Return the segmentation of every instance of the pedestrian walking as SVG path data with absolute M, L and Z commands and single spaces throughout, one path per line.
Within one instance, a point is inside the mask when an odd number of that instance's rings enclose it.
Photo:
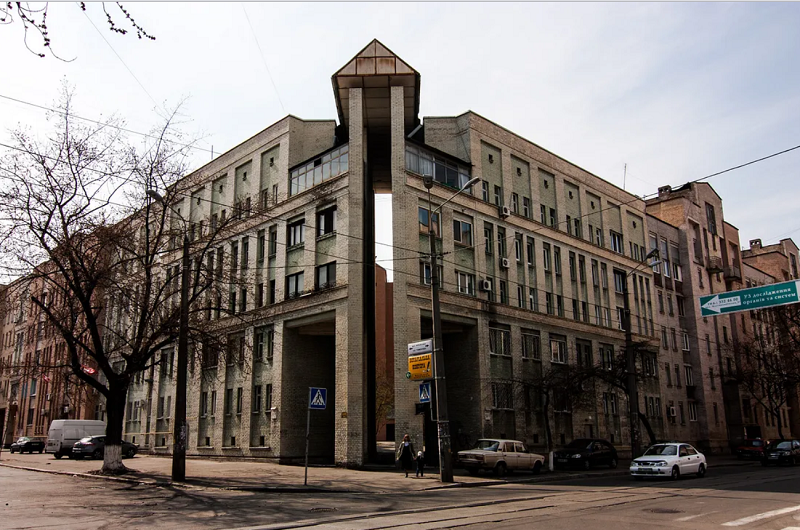
M 424 454 L 422 451 L 418 451 L 416 458 L 416 477 L 424 477 L 424 461 L 425 463 Z
M 396 459 L 400 466 L 405 472 L 405 476 L 408 477 L 408 474 L 411 468 L 412 461 L 414 460 L 414 450 L 408 434 L 405 434 L 401 443 L 398 447 L 396 453 Z

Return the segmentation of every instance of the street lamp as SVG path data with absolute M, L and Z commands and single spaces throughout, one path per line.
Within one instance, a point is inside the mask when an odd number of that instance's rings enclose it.
M 625 276 L 623 286 L 624 305 L 623 310 L 623 324 L 625 336 L 626 370 L 629 407 L 629 421 L 631 444 L 631 457 L 636 459 L 640 450 L 638 431 L 638 386 L 636 374 L 636 361 L 632 337 L 632 326 L 630 310 L 628 283 L 628 278 L 636 272 L 642 265 L 646 264 L 651 267 L 661 263 L 660 259 L 647 264 L 648 260 L 659 255 L 658 249 L 654 248 L 646 256 L 641 264 L 632 270 L 624 272 Z
M 453 483 L 453 474 L 449 425 L 446 390 L 440 305 L 439 296 L 439 284 L 436 245 L 433 227 L 433 215 L 440 211 L 442 207 L 458 195 L 467 190 L 481 180 L 476 177 L 468 181 L 454 194 L 434 210 L 432 209 L 431 190 L 434 181 L 432 177 L 425 177 L 424 184 L 428 191 L 428 231 L 430 246 L 431 283 L 432 287 L 432 316 L 434 343 L 433 354 L 438 440 L 440 471 L 440 480 L 444 483 Z
M 188 359 L 188 333 L 189 329 L 188 312 L 189 269 L 190 265 L 189 240 L 187 232 L 184 228 L 183 237 L 180 306 L 176 387 L 175 412 L 175 421 L 173 427 L 173 446 L 172 481 L 185 481 L 186 469 L 186 444 L 188 435 L 186 421 L 187 377 Z M 167 207 L 165 200 L 157 191 L 148 189 L 145 194 L 156 201 Z M 172 210 L 185 222 L 179 211 Z

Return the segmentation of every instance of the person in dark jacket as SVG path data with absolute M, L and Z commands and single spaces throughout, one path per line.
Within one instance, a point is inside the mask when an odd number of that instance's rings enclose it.
M 405 472 L 405 476 L 408 477 L 408 474 L 411 469 L 412 462 L 415 459 L 413 445 L 410 441 L 409 435 L 405 434 L 401 443 L 398 447 L 396 453 L 396 458 L 402 468 Z

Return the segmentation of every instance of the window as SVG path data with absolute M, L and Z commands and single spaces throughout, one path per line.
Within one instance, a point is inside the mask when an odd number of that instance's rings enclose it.
M 422 261 L 420 264 L 420 276 L 422 284 L 427 285 L 431 285 L 431 267 L 429 262 Z M 443 281 L 443 266 L 438 264 L 437 269 L 437 277 L 440 290 L 444 286 Z
M 483 201 L 488 202 L 489 202 L 489 184 L 487 181 L 483 180 L 482 182 L 481 180 L 482 190 L 482 197 Z
M 489 327 L 489 350 L 490 354 L 507 356 L 511 355 L 510 343 L 511 335 L 509 330 Z
M 694 386 L 693 375 L 693 371 L 692 366 L 688 365 L 685 365 L 684 370 L 685 368 L 685 382 L 686 386 Z
M 236 399 L 236 414 L 238 415 L 242 413 L 243 397 L 243 390 L 242 386 L 237 388 Z
M 304 219 L 292 222 L 287 225 L 287 246 L 291 247 L 305 243 L 304 242 Z
M 321 290 L 337 286 L 336 285 L 336 261 L 316 267 L 315 281 L 317 290 Z
M 649 235 L 649 239 L 650 251 L 658 249 L 658 239 L 656 234 L 650 233 Z M 660 275 L 660 262 L 652 266 L 653 272 Z
M 334 233 L 335 231 L 336 216 L 337 210 L 336 206 L 328 208 L 321 211 L 317 212 L 317 238 L 325 235 Z
M 493 408 L 498 409 L 513 409 L 512 388 L 511 383 L 492 383 L 492 396 Z
M 623 330 L 625 329 L 625 312 L 623 307 L 616 307 L 616 313 L 618 325 L 618 329 Z
M 579 320 L 580 318 L 579 300 L 575 299 L 572 299 L 572 316 L 574 320 Z
M 257 262 L 259 265 L 263 265 L 264 260 L 266 253 L 266 235 L 265 230 L 259 230 L 257 234 Z M 210 256 L 208 263 L 213 263 L 213 257 Z M 210 264 L 209 264 L 209 270 L 213 269 Z
M 579 238 L 583 237 L 582 231 L 581 222 L 580 218 L 576 218 L 573 220 L 574 226 L 574 235 Z
M 706 214 L 708 226 L 708 232 L 713 235 L 717 235 L 717 227 L 716 222 L 715 211 L 713 205 L 707 203 L 705 204 L 706 210 Z
M 541 341 L 539 332 L 532 331 L 530 332 L 523 331 L 522 336 L 522 358 L 525 359 L 541 360 Z
M 249 263 L 249 238 L 245 236 L 242 240 L 241 250 L 242 266 L 242 270 L 248 269 Z
M 269 239 L 268 256 L 275 256 L 277 252 L 277 226 L 272 226 L 269 230 Z
M 470 246 L 472 245 L 472 224 L 468 222 L 455 219 L 453 222 L 454 236 L 454 241 L 463 245 Z
M 494 188 L 494 203 L 497 207 L 502 206 L 502 188 L 499 186 L 495 185 Z
M 671 294 L 667 293 L 667 303 L 669 316 L 674 316 L 674 314 L 672 298 Z
M 577 277 L 576 268 L 576 259 L 574 252 L 570 251 L 568 259 L 570 278 L 572 281 L 576 281 Z
M 668 341 L 667 328 L 664 326 L 662 326 L 661 329 L 662 342 L 662 346 L 664 349 L 668 349 L 669 345 Z
M 664 312 L 664 303 L 663 292 L 658 290 L 657 295 L 657 296 L 659 311 L 662 315 Z
M 585 257 L 579 254 L 578 259 L 578 267 L 579 277 L 580 283 L 585 284 L 586 282 L 586 276 Z
M 686 316 L 685 311 L 685 301 L 684 297 L 676 295 L 676 303 L 678 311 L 678 315 L 681 317 L 685 317 Z
M 210 414 L 212 417 L 215 415 L 216 411 L 217 394 L 216 391 L 212 391 L 211 394 L 211 401 Z
M 548 272 L 551 270 L 551 252 L 549 243 L 542 243 L 543 254 L 543 258 L 544 270 Z
M 553 227 L 557 227 L 558 223 L 557 224 L 557 219 L 556 210 L 553 208 L 549 208 L 549 218 L 550 226 Z
M 268 413 L 273 407 L 273 384 L 267 384 L 265 391 L 265 408 Z
M 547 214 L 547 207 L 543 204 L 541 205 L 540 206 L 540 221 L 542 224 L 546 224 Z
M 601 227 L 597 227 L 596 230 L 596 241 L 595 241 L 598 246 L 604 246 L 603 236 L 603 232 Z
M 546 292 L 546 310 L 547 314 L 552 315 L 554 314 L 553 296 L 551 292 Z
M 615 252 L 622 254 L 624 254 L 624 250 L 622 234 L 616 233 L 618 232 L 610 231 L 611 245 L 611 249 Z
M 697 412 L 697 403 L 692 401 L 688 403 L 688 407 L 689 421 L 692 422 L 696 422 L 698 417 Z
M 529 266 L 535 266 L 535 242 L 533 238 L 527 236 L 526 245 L 526 261 Z
M 458 291 L 459 293 L 466 294 L 471 296 L 475 296 L 475 275 L 462 272 L 456 270 L 456 275 Z
M 499 280 L 499 285 L 500 303 L 504 304 L 508 304 L 508 299 L 507 282 L 503 280 Z
M 595 287 L 599 287 L 599 281 L 598 262 L 592 258 L 591 263 L 591 268 L 592 280 L 593 284 Z
M 525 291 L 524 286 L 518 284 L 517 289 L 517 303 L 518 307 L 525 309 L 526 308 L 525 297 Z
M 568 234 L 572 235 L 572 219 L 570 215 L 566 215 L 566 230 Z
M 346 144 L 323 154 L 318 158 L 303 165 L 295 169 L 290 172 L 290 196 L 294 195 L 319 184 L 324 181 L 344 173 L 348 171 L 349 146 Z M 408 164 L 408 153 L 406 159 Z
M 204 390 L 201 394 L 200 409 L 200 416 L 205 418 L 208 414 L 208 392 Z M 130 402 L 128 405 L 130 406 Z M 130 417 L 130 411 L 129 414 Z
M 682 387 L 681 386 L 681 383 L 680 368 L 678 364 L 675 364 L 674 367 L 675 383 L 678 388 Z
M 662 239 L 661 242 L 660 258 L 661 258 L 663 266 L 663 273 L 664 277 L 669 278 L 671 275 L 671 266 L 669 258 L 669 252 L 668 243 L 666 239 Z
M 298 297 L 303 294 L 304 288 L 304 272 L 300 272 L 295 274 L 289 275 L 286 278 L 287 287 L 286 290 L 286 298 L 290 299 Z
M 253 387 L 252 404 L 252 413 L 260 413 L 262 405 L 262 385 L 256 385 Z
M 530 286 L 529 291 L 529 306 L 531 310 L 539 312 L 539 310 L 537 289 Z
M 531 201 L 528 197 L 523 197 L 523 216 L 526 218 L 531 218 Z
M 689 336 L 687 332 L 685 331 L 681 331 L 682 335 L 683 349 L 684 352 L 689 352 L 690 350 Z
M 519 197 L 517 193 L 512 192 L 511 197 L 511 209 L 514 214 L 519 213 Z
M 564 315 L 564 310 L 563 299 L 562 295 L 556 295 L 556 305 L 557 315 L 561 317 L 565 316 Z
M 225 415 L 231 415 L 233 408 L 233 388 L 229 388 L 225 390 L 225 396 L 224 411 Z
M 428 219 L 428 212 L 427 208 L 419 207 L 418 209 L 419 223 L 419 227 L 420 233 L 429 234 Z M 440 237 L 439 222 L 439 214 L 434 212 L 432 216 L 433 222 L 432 231 L 436 237 Z
M 556 275 L 561 275 L 561 270 L 560 247 L 554 246 L 553 249 L 553 257 L 554 271 Z
M 610 411 L 612 415 L 616 415 L 618 414 L 618 410 L 617 397 L 615 393 L 610 393 L 609 396 Z
M 561 336 L 550 336 L 551 362 L 565 364 L 567 363 L 567 345 L 565 337 Z
M 622 271 L 617 270 L 613 270 L 614 283 L 616 292 L 621 294 L 625 292 L 626 274 Z
M 670 365 L 667 361 L 667 363 L 665 363 L 665 367 L 666 383 L 668 387 L 672 387 L 672 381 Z
M 677 336 L 676 329 L 674 328 L 670 328 L 672 349 L 676 351 L 677 351 L 678 346 L 677 345 Z

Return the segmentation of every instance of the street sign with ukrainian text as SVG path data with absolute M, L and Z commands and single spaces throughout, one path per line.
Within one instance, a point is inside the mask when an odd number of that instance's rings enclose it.
M 425 340 L 416 342 L 408 344 L 408 356 L 423 354 L 433 352 L 433 339 L 427 339 Z
M 754 310 L 800 302 L 800 281 L 790 281 L 780 283 L 721 293 L 700 297 L 701 316 L 711 316 L 742 311 Z
M 411 356 L 408 357 L 408 371 L 406 375 L 407 378 L 413 381 L 419 380 L 432 379 L 432 353 L 426 353 L 426 354 Z

